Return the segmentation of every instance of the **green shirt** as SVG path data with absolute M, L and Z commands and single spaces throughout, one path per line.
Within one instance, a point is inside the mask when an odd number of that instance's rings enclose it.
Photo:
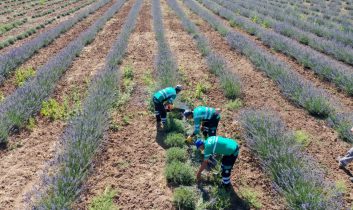
M 159 102 L 162 102 L 167 101 L 172 104 L 176 97 L 176 91 L 174 87 L 168 87 L 166 88 L 161 90 L 155 93 L 154 96 Z
M 210 136 L 212 137 L 208 137 L 204 143 L 204 158 L 205 160 L 209 159 L 210 156 L 214 154 L 227 155 L 238 155 L 239 152 L 237 151 L 236 153 L 237 147 L 238 149 L 238 144 L 235 140 L 228 138 L 227 138 L 220 136 Z
M 195 135 L 199 133 L 200 129 L 201 123 L 203 120 L 208 120 L 212 118 L 212 117 L 216 112 L 214 108 L 202 106 L 198 106 L 200 107 L 196 107 L 193 112 L 194 124 L 194 133 Z

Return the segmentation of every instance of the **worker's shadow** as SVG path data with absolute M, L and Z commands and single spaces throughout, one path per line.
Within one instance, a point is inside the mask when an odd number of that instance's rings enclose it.
M 229 193 L 231 200 L 231 206 L 227 209 L 232 210 L 249 210 L 250 208 L 249 203 L 244 200 L 240 198 L 234 190 L 232 186 L 225 192 Z M 211 201 L 212 203 L 212 198 L 210 194 L 209 190 L 204 189 L 204 186 L 199 184 L 198 185 L 198 189 L 200 190 L 202 197 L 204 201 Z M 221 188 L 221 186 L 218 187 Z
M 164 143 L 165 137 L 166 139 L 167 132 L 165 132 L 165 130 L 158 125 L 156 123 L 156 131 L 157 129 L 156 136 L 156 142 L 164 149 L 168 149 L 167 145 Z
M 343 170 L 349 177 L 353 177 L 353 175 L 350 170 L 349 170 L 346 168 L 341 168 L 341 170 Z

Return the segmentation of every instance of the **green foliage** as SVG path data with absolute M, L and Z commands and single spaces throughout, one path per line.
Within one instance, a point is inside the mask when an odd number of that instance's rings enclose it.
M 233 111 L 240 109 L 243 105 L 242 101 L 240 99 L 236 99 L 234 100 L 230 100 L 225 106 L 228 110 Z
M 123 75 L 125 79 L 133 80 L 134 76 L 133 70 L 132 66 L 126 66 L 123 70 Z
M 195 90 L 195 97 L 199 99 L 201 99 L 204 93 L 205 94 L 209 88 L 209 86 L 204 83 L 206 82 L 200 82 L 198 83 L 197 84 Z
M 36 121 L 34 117 L 30 117 L 28 121 L 28 123 L 26 127 L 29 131 L 33 131 L 33 129 L 34 129 L 36 125 Z
M 5 97 L 2 91 L 0 91 L 0 102 L 2 102 L 5 98 Z
M 213 199 L 210 201 L 205 203 L 206 207 L 205 209 L 212 210 L 219 210 L 230 209 L 231 205 L 231 194 L 225 189 L 221 187 L 216 186 L 212 186 L 210 194 L 210 197 Z
M 167 163 L 172 163 L 170 162 L 177 161 L 184 162 L 188 159 L 187 152 L 185 149 L 177 147 L 173 147 L 169 149 L 168 149 L 166 153 L 166 158 Z
M 129 125 L 130 123 L 130 117 L 125 115 L 122 120 L 122 125 L 125 126 Z
M 192 188 L 183 186 L 181 187 L 179 187 L 174 190 L 173 201 L 177 209 L 184 210 L 190 210 L 195 209 L 196 205 L 195 200 L 196 202 L 196 194 L 194 190 Z
M 239 193 L 244 200 L 255 209 L 261 209 L 262 207 L 262 205 L 259 199 L 260 196 L 261 198 L 261 194 L 253 189 L 249 187 L 240 187 L 239 189 Z
M 229 73 L 228 73 L 221 76 L 221 87 L 223 90 L 226 98 L 227 97 L 229 99 L 235 99 L 240 97 L 241 95 L 241 87 L 240 83 L 237 78 L 233 75 Z
M 167 123 L 164 129 L 165 129 L 166 132 L 170 132 L 185 133 L 185 131 L 184 124 L 182 120 L 175 119 L 171 118 L 168 114 L 167 121 Z
M 166 165 L 165 174 L 168 183 L 175 185 L 187 185 L 189 186 L 195 183 L 195 172 L 193 168 L 187 163 L 183 163 L 178 161 L 174 161 Z
M 295 141 L 301 145 L 305 146 L 305 147 L 309 145 L 310 141 L 310 137 L 306 132 L 299 130 L 294 132 L 294 137 Z
M 185 138 L 183 134 L 174 132 L 172 132 L 168 134 L 164 142 L 168 147 L 184 147 L 185 145 Z
M 315 116 L 326 118 L 331 114 L 333 110 L 329 102 L 323 97 L 312 97 L 307 100 L 304 105 L 305 109 L 307 109 L 309 113 Z
M 93 198 L 92 203 L 90 204 L 88 209 L 91 210 L 116 210 L 118 209 L 115 205 L 113 201 L 115 196 L 117 195 L 117 191 L 111 188 L 112 187 L 108 187 L 104 190 L 103 194 L 97 196 Z
M 42 108 L 40 112 L 43 116 L 48 117 L 52 120 L 64 119 L 64 118 L 68 116 L 68 108 L 67 104 L 61 104 L 57 101 L 54 99 L 50 99 L 47 101 L 43 101 L 42 106 Z
M 40 0 L 40 4 L 43 5 L 46 3 L 46 0 Z
M 335 186 L 336 188 L 339 192 L 344 194 L 347 193 L 347 186 L 346 186 L 344 181 L 342 180 L 338 180 L 335 182 Z
M 33 67 L 29 67 L 25 69 L 20 69 L 15 72 L 15 82 L 16 86 L 22 86 L 27 80 L 35 75 L 35 71 Z

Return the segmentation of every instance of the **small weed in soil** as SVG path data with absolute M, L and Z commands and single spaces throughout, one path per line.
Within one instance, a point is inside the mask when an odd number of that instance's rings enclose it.
M 40 112 L 43 116 L 48 117 L 52 120 L 62 119 L 65 118 L 67 112 L 67 107 L 66 106 L 61 104 L 57 101 L 54 99 L 50 99 L 46 101 L 43 101 L 42 106 L 42 108 Z
M 184 162 L 186 161 L 188 157 L 187 156 L 187 151 L 184 149 L 177 147 L 173 147 L 169 149 L 168 148 L 166 155 L 167 163 L 172 163 L 170 162 L 177 161 Z
M 184 135 L 180 133 L 172 132 L 173 133 L 169 133 L 166 138 L 164 142 L 168 147 L 184 147 L 185 145 L 185 139 Z
M 195 180 L 195 174 L 194 169 L 187 163 L 183 163 L 178 161 L 174 161 L 172 162 L 166 166 L 165 175 L 168 182 L 169 183 L 173 185 L 190 185 L 194 184 Z
M 15 82 L 16 86 L 22 86 L 27 80 L 35 75 L 35 71 L 33 67 L 27 67 L 29 68 L 21 69 L 17 70 L 15 73 Z
M 196 202 L 196 194 L 194 190 L 192 188 L 183 186 L 181 187 L 179 187 L 174 190 L 173 201 L 177 209 L 190 210 L 195 209 L 196 205 L 195 200 Z
M 113 201 L 114 197 L 117 195 L 117 191 L 111 188 L 112 187 L 107 187 L 102 194 L 97 196 L 93 198 L 92 203 L 90 204 L 88 209 L 91 210 L 118 210 Z
M 294 137 L 295 141 L 301 145 L 305 146 L 305 147 L 309 145 L 310 141 L 310 136 L 306 132 L 299 130 L 294 132 Z
M 259 198 L 261 195 L 260 193 L 253 189 L 249 187 L 240 187 L 239 189 L 239 193 L 244 200 L 251 206 L 256 209 L 261 209 L 262 207 L 262 205 L 259 199 Z
M 30 131 L 34 131 L 32 130 L 34 129 L 36 125 L 36 121 L 34 117 L 30 117 L 26 126 L 26 129 Z
M 243 105 L 242 101 L 240 99 L 236 99 L 234 100 L 230 100 L 225 106 L 228 110 L 233 111 L 240 109 Z
M 346 186 L 344 181 L 342 180 L 337 180 L 335 183 L 336 188 L 339 192 L 343 194 L 347 193 L 347 186 Z

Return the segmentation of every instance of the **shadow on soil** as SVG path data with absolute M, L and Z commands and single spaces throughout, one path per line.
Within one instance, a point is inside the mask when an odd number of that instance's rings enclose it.
M 353 177 L 353 174 L 350 172 L 351 171 L 346 168 L 341 168 L 341 170 L 343 170 L 349 177 Z
M 156 136 L 156 141 L 162 148 L 166 150 L 167 149 L 168 149 L 167 145 L 164 143 L 165 137 L 166 139 L 166 134 L 167 134 L 161 126 L 157 123 L 156 124 L 156 131 L 157 129 Z
M 250 207 L 246 201 L 240 198 L 234 190 L 233 185 L 226 189 L 228 190 L 225 192 L 229 193 L 231 200 L 231 208 L 230 206 L 229 210 L 249 210 L 250 208 Z M 208 201 L 212 201 L 212 196 L 211 198 L 210 193 L 208 189 L 207 191 L 201 183 L 200 185 L 199 183 L 198 188 L 202 194 L 203 200 Z

